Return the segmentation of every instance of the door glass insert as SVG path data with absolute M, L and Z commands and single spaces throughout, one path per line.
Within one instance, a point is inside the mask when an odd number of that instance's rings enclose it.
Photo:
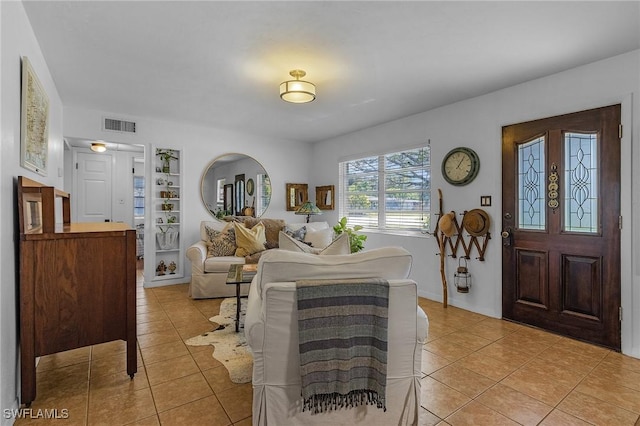
M 597 133 L 582 133 L 568 132 L 564 134 L 565 166 L 565 180 L 566 189 L 564 193 L 564 230 L 571 232 L 594 233 L 598 232 L 598 196 Z
M 543 136 L 518 146 L 518 227 L 521 229 L 542 230 L 546 228 L 545 204 L 545 137 Z

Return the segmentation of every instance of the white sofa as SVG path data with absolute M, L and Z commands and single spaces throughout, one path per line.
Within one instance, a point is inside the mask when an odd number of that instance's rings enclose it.
M 417 304 L 417 290 L 415 281 L 408 279 L 412 260 L 410 253 L 401 247 L 387 247 L 346 255 L 320 256 L 311 254 L 272 250 L 262 256 L 259 262 L 258 272 L 250 288 L 245 327 L 245 334 L 254 356 L 253 379 L 253 425 L 352 425 L 356 424 L 379 425 L 417 425 L 420 400 L 421 356 L 428 329 L 428 322 L 425 314 Z M 298 334 L 295 281 L 301 279 L 369 278 L 378 277 L 389 280 L 387 391 L 386 412 L 369 405 L 317 414 L 302 410 L 301 381 L 299 365 Z
M 217 231 L 222 231 L 229 222 L 216 220 L 202 221 L 200 225 L 200 240 L 189 247 L 185 253 L 191 264 L 191 281 L 189 289 L 189 296 L 195 299 L 208 298 L 235 297 L 236 285 L 227 285 L 226 280 L 230 266 L 234 264 L 244 264 L 246 261 L 244 257 L 231 256 L 209 257 L 206 242 L 208 238 L 206 230 L 207 226 Z M 296 230 L 305 225 L 308 230 L 316 232 L 330 228 L 327 222 L 312 222 L 310 223 L 297 223 L 287 224 L 291 229 Z M 266 222 L 270 222 L 272 229 L 267 231 L 267 241 L 277 245 L 279 229 L 274 228 L 279 222 L 283 227 L 286 222 L 276 219 L 261 219 Z M 241 295 L 247 295 L 249 286 L 242 284 L 241 289 Z M 260 219 L 249 218 L 254 221 L 259 221 Z

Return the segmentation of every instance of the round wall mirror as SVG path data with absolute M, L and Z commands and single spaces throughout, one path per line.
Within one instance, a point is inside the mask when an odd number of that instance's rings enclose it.
M 247 155 L 234 153 L 220 156 L 215 159 L 205 168 L 201 181 L 201 197 L 206 209 L 213 216 L 219 218 L 230 215 L 260 217 L 268 207 L 271 197 L 271 185 L 269 177 L 264 168 L 259 162 Z

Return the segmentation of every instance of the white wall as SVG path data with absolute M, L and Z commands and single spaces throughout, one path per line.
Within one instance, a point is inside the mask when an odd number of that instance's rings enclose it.
M 46 184 L 62 188 L 62 179 L 58 173 L 63 171 L 63 112 L 62 103 L 41 52 L 21 2 L 0 2 L 0 37 L 1 41 L 0 56 L 1 103 L 0 126 L 0 258 L 2 262 L 0 283 L 0 409 L 17 408 L 19 387 L 18 360 L 18 311 L 18 288 L 16 272 L 17 260 L 16 254 L 18 237 L 17 231 L 16 206 L 17 202 L 15 188 L 18 175 L 22 175 Z M 20 120 L 21 56 L 27 56 L 48 95 L 50 104 L 48 176 L 44 177 L 20 167 Z M 14 419 L 5 419 L 2 415 L 2 424 L 12 424 Z
M 273 189 L 271 201 L 263 217 L 282 218 L 291 222 L 296 221 L 293 212 L 287 212 L 285 206 L 285 186 L 287 182 L 308 182 L 311 159 L 311 148 L 308 144 L 253 135 L 237 133 L 187 124 L 139 117 L 124 117 L 137 123 L 135 135 L 101 131 L 101 121 L 103 116 L 122 117 L 121 113 L 106 112 L 73 108 L 64 108 L 64 136 L 104 140 L 116 143 L 141 144 L 145 146 L 145 153 L 148 165 L 154 163 L 148 156 L 153 154 L 151 147 L 173 148 L 182 151 L 183 165 L 183 173 L 181 177 L 181 211 L 185 213 L 184 232 L 186 247 L 199 238 L 199 225 L 201 220 L 211 220 L 211 216 L 201 200 L 200 187 L 201 178 L 209 163 L 216 157 L 230 153 L 239 153 L 248 155 L 260 162 L 270 177 Z M 190 280 L 190 265 L 185 256 L 186 273 L 185 282 Z M 152 225 L 147 223 L 144 229 L 151 229 Z
M 631 166 L 640 162 L 638 114 L 640 89 L 640 51 L 635 51 L 499 91 L 318 143 L 313 146 L 314 169 L 310 181 L 315 185 L 337 184 L 337 164 L 341 159 L 374 153 L 381 153 L 415 145 L 427 139 L 431 139 L 432 195 L 432 211 L 437 212 L 437 189 L 442 188 L 444 195 L 444 211 L 454 210 L 458 212 L 480 207 L 480 195 L 492 195 L 492 206 L 484 208 L 493 220 L 490 230 L 493 237 L 489 242 L 484 262 L 471 260 L 468 265 L 473 278 L 473 286 L 470 294 L 461 294 L 449 289 L 449 302 L 453 305 L 496 317 L 501 317 L 501 242 L 500 238 L 501 206 L 501 128 L 505 125 L 614 104 L 622 103 L 623 124 L 625 128 L 622 144 L 622 212 L 625 224 L 622 235 L 622 301 L 624 313 L 622 328 L 622 352 L 640 357 L 640 245 L 640 187 L 630 183 L 640 181 L 640 168 Z M 366 246 L 370 248 L 385 245 L 401 245 L 410 250 L 414 257 L 412 277 L 418 282 L 420 295 L 436 300 L 442 300 L 442 293 L 436 242 L 433 238 L 417 238 L 370 234 Z M 463 187 L 453 187 L 444 181 L 440 172 L 441 159 L 452 147 L 467 146 L 479 153 L 481 160 L 480 172 L 475 182 Z M 447 278 L 451 285 L 457 262 L 449 258 L 447 262 Z M 332 222 L 338 215 L 337 211 L 325 212 Z

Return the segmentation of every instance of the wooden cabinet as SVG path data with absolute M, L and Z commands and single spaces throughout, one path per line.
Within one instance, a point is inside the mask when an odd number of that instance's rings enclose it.
M 18 202 L 20 234 L 19 251 L 20 289 L 21 402 L 28 405 L 36 398 L 36 382 L 35 357 L 115 340 L 125 340 L 127 344 L 127 373 L 132 377 L 137 371 L 136 346 L 136 257 L 135 230 L 123 223 L 70 223 L 69 195 L 26 178 L 18 177 Z M 55 224 L 56 197 L 62 199 L 63 224 Z

